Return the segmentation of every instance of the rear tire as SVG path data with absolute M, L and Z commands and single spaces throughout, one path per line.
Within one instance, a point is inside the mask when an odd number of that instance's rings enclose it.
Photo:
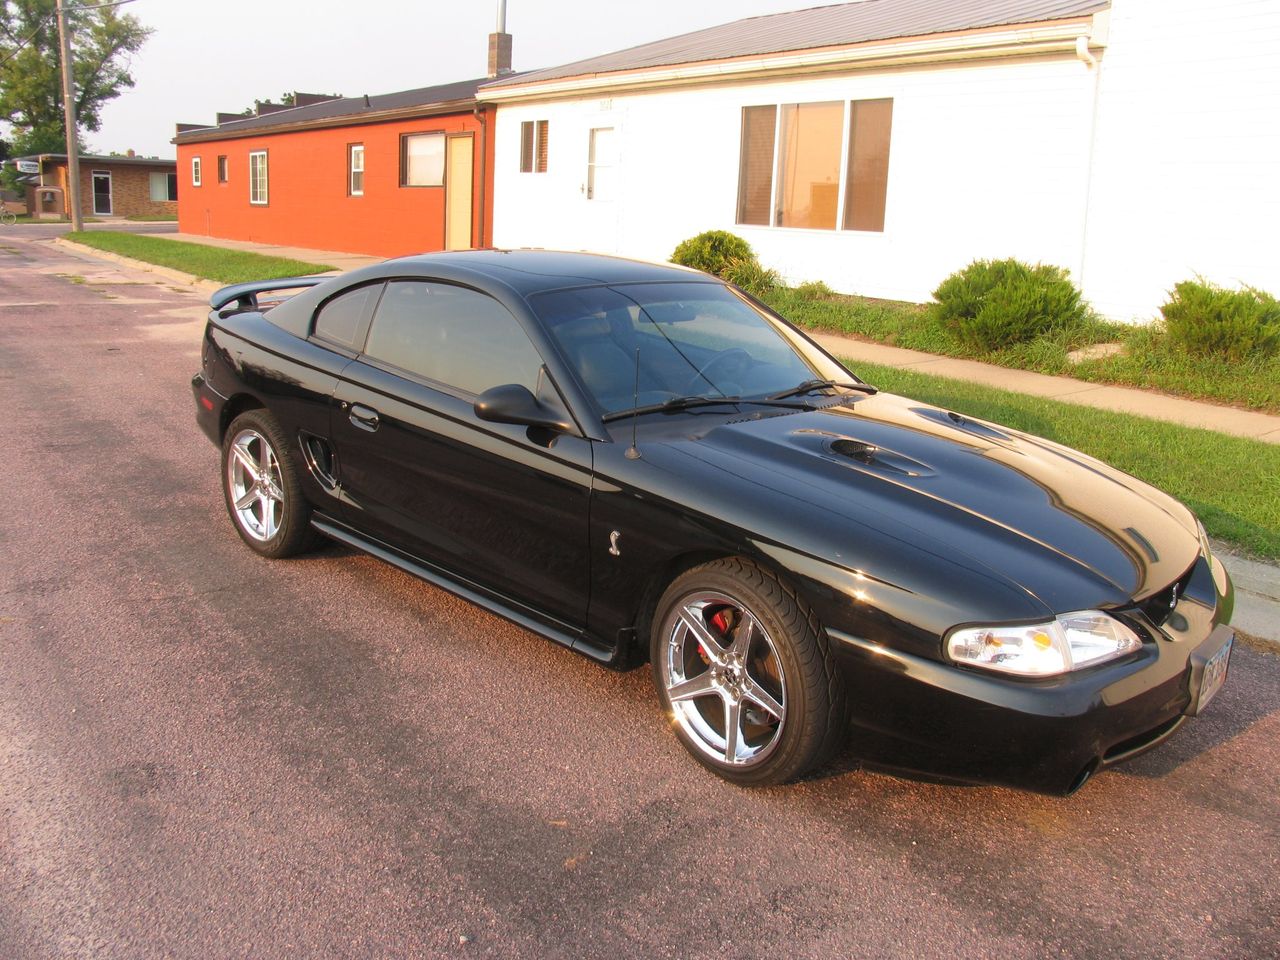
M 319 536 L 310 526 L 311 509 L 302 491 L 299 475 L 285 435 L 274 417 L 267 410 L 255 409 L 240 415 L 231 424 L 225 434 L 222 452 L 222 485 L 228 513 L 236 530 L 247 545 L 257 553 L 270 558 L 284 558 L 307 550 L 318 542 Z
M 845 685 L 832 660 L 823 628 L 805 602 L 771 572 L 747 559 L 722 559 L 691 569 L 672 582 L 658 602 L 651 638 L 651 664 L 659 697 L 681 742 L 699 762 L 725 779 L 741 785 L 759 786 L 783 783 L 799 777 L 829 759 L 843 741 L 847 719 Z

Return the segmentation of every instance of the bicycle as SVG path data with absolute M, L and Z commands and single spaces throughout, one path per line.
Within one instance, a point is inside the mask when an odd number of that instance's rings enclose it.
M 17 224 L 17 215 L 6 207 L 0 206 L 0 223 L 8 226 Z

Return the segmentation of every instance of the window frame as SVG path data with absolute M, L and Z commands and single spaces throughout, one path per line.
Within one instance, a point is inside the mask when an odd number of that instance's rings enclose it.
M 425 130 L 405 132 L 400 135 L 400 159 L 399 184 L 400 188 L 419 189 L 443 189 L 446 177 L 445 167 L 447 163 L 447 131 L 440 129 Z M 413 138 L 427 136 L 440 137 L 442 159 L 439 183 L 411 184 L 407 182 L 408 172 L 408 141 Z
M 322 347 L 352 359 L 361 356 L 370 329 L 373 316 L 389 281 L 381 278 L 370 282 L 347 287 L 326 298 L 313 312 L 308 330 L 308 339 Z M 317 325 L 324 310 L 335 300 L 361 289 L 378 288 L 368 300 L 356 325 L 351 345 L 345 344 L 326 336 L 317 330 Z
M 249 173 L 249 203 L 253 206 L 269 206 L 269 150 L 263 149 L 250 151 L 248 155 Z M 262 199 L 255 199 L 255 193 L 256 179 L 254 173 L 254 157 L 261 157 L 262 163 Z
M 229 165 L 227 155 L 217 155 L 216 167 L 217 183 L 224 184 L 229 181 Z
M 524 173 L 546 173 L 548 168 L 549 140 L 549 119 L 521 121 L 519 172 Z
M 161 170 L 150 171 L 148 189 L 149 202 L 155 203 L 176 202 L 177 198 L 178 178 L 177 171 L 169 172 Z M 154 197 L 156 178 L 163 178 L 164 185 L 163 192 L 165 196 L 161 198 Z
M 191 178 L 193 187 L 200 187 L 202 184 L 202 161 L 201 156 L 193 156 L 191 162 Z
M 364 142 L 353 142 L 347 144 L 347 195 L 351 197 L 364 197 L 365 151 Z M 355 157 L 358 150 L 361 163 L 357 171 L 355 165 Z M 357 172 L 360 176 L 360 186 L 358 191 L 355 187 L 355 176 Z
M 883 221 L 879 230 L 848 227 L 847 206 L 852 187 L 850 180 L 851 145 L 853 140 L 854 105 L 860 103 L 889 102 L 889 134 L 886 153 L 888 158 L 892 158 L 892 115 L 895 96 L 848 98 L 834 100 L 795 101 L 745 104 L 739 111 L 739 181 L 736 199 L 735 224 L 739 226 L 790 231 L 801 231 L 825 234 L 878 234 L 882 236 L 887 232 L 890 179 L 890 160 L 886 159 Z M 836 218 L 834 227 L 788 226 L 779 223 L 779 203 L 782 191 L 780 161 L 783 115 L 785 107 L 819 103 L 840 103 L 842 107 L 842 127 L 839 151 L 839 175 L 836 205 Z M 747 110 L 757 107 L 773 107 L 775 111 L 774 122 L 773 149 L 770 167 L 770 195 L 767 224 L 743 222 L 742 198 L 745 192 L 743 155 Z

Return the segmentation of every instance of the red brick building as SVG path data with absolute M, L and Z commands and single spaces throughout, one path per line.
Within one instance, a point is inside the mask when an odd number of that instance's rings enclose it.
M 81 155 L 79 159 L 81 212 L 85 217 L 151 217 L 176 215 L 178 210 L 176 165 L 174 160 L 138 157 Z M 27 211 L 35 218 L 65 219 L 70 217 L 68 164 L 66 154 L 41 154 L 17 158 L 13 162 L 24 175 Z
M 220 114 L 214 126 L 180 124 L 174 140 L 178 151 L 179 229 L 188 234 L 390 256 L 488 245 L 492 227 L 493 108 L 477 102 L 476 90 L 487 78 L 369 97 L 329 98 L 297 93 L 295 107 L 259 103 L 256 117 Z

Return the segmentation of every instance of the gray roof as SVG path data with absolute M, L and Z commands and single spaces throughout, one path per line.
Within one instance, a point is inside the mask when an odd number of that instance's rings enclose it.
M 109 164 L 149 166 L 176 166 L 176 160 L 163 158 L 120 155 L 99 155 L 80 153 L 78 157 L 80 163 L 91 163 L 104 166 Z M 32 161 L 42 161 L 46 160 L 63 163 L 67 162 L 68 156 L 64 153 L 42 153 L 10 158 L 11 161 L 23 160 Z
M 213 139 L 216 135 L 237 136 L 260 132 L 269 132 L 272 128 L 342 119 L 358 124 L 362 115 L 372 115 L 415 108 L 427 109 L 457 102 L 474 102 L 477 89 L 488 77 L 378 95 L 341 98 L 303 106 L 274 111 L 262 116 L 252 116 L 195 130 L 185 131 L 174 138 L 175 143 Z
M 525 73 L 483 84 L 487 88 L 648 68 L 829 47 L 987 27 L 1079 17 L 1110 7 L 1109 0 L 890 0 L 863 0 L 856 2 L 748 18 L 568 64 Z

